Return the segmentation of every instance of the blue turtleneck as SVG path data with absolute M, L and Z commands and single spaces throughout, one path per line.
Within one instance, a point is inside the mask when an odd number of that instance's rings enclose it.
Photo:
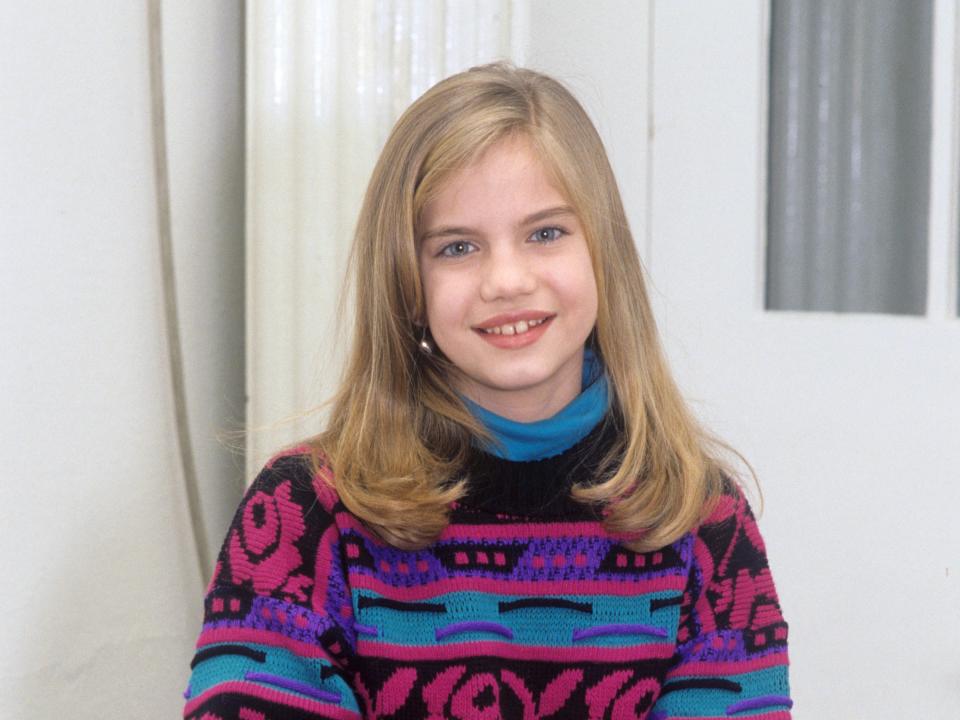
M 531 461 L 558 455 L 584 438 L 603 418 L 608 408 L 608 383 L 602 365 L 590 349 L 584 351 L 581 393 L 556 414 L 546 419 L 528 423 L 517 422 L 491 412 L 465 398 L 469 408 L 491 433 L 497 442 L 495 446 L 484 448 L 495 456 L 514 461 Z

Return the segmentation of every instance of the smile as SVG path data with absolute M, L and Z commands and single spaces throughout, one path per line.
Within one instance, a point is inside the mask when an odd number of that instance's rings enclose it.
M 478 327 L 473 328 L 479 337 L 487 343 L 497 348 L 507 350 L 517 350 L 535 344 L 551 325 L 556 315 L 539 312 L 527 312 L 522 314 L 516 314 L 512 317 L 508 315 L 504 315 L 490 319 Z
M 479 330 L 485 334 L 505 335 L 509 336 L 525 334 L 529 330 L 545 322 L 549 318 L 541 318 L 541 319 L 525 321 L 521 320 L 513 324 L 505 324 L 489 328 L 480 328 Z

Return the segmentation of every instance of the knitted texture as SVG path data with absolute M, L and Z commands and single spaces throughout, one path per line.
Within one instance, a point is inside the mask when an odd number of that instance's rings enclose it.
M 633 553 L 604 530 L 596 515 L 566 497 L 572 483 L 589 480 L 591 465 L 605 447 L 605 430 L 600 427 L 560 457 L 519 464 L 480 453 L 470 469 L 471 492 L 452 513 L 450 524 L 436 543 L 423 551 L 400 551 L 379 540 L 340 504 L 328 470 L 313 477 L 304 455 L 275 457 L 252 484 L 232 523 L 205 600 L 205 616 L 186 696 L 185 717 L 195 720 L 282 720 L 288 718 L 587 718 L 591 720 L 748 717 L 763 720 L 788 720 L 787 633 L 755 520 L 744 498 L 732 484 L 704 525 L 657 552 Z

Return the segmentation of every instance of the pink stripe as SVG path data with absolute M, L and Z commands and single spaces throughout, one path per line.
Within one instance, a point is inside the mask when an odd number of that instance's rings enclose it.
M 558 662 L 628 662 L 652 659 L 667 659 L 673 656 L 676 647 L 669 643 L 655 643 L 622 647 L 568 647 L 525 646 L 495 641 L 479 641 L 432 646 L 409 646 L 384 643 L 372 640 L 368 641 L 361 638 L 358 642 L 358 654 L 369 657 L 378 657 L 406 661 L 429 660 L 457 660 L 487 656 L 504 659 Z
M 375 577 L 350 571 L 349 583 L 352 588 L 372 591 L 393 599 L 412 601 L 421 600 L 452 592 L 484 592 L 496 595 L 583 595 L 640 596 L 647 593 L 667 591 L 684 591 L 685 577 L 669 576 L 645 580 L 627 578 L 621 581 L 603 580 L 534 580 L 514 581 L 503 579 L 464 576 L 435 581 L 417 587 L 400 587 L 388 584 Z
M 337 706 L 303 697 L 293 695 L 252 683 L 240 681 L 229 681 L 215 685 L 185 704 L 184 716 L 188 715 L 196 710 L 206 701 L 217 695 L 231 693 L 260 699 L 317 714 L 323 717 L 338 720 L 356 720 L 362 717 L 357 713 Z
M 449 525 L 441 534 L 437 542 L 453 540 L 459 541 L 482 540 L 527 540 L 533 538 L 545 538 L 558 539 L 558 526 L 554 523 L 520 523 L 514 524 L 470 525 Z M 559 538 L 567 537 L 572 540 L 576 539 L 593 538 L 616 541 L 617 537 L 605 531 L 600 522 L 573 522 L 562 524 L 562 534 Z M 339 512 L 336 517 L 337 525 L 343 530 L 352 530 L 369 539 L 374 539 L 369 531 L 353 516 L 346 512 Z M 374 540 L 380 545 L 384 545 L 383 540 Z
M 375 544 L 384 547 L 389 547 L 385 542 L 374 535 L 355 517 L 345 511 L 340 511 L 335 516 L 335 524 L 340 528 L 341 532 L 348 530 L 358 533 L 361 536 L 370 540 Z
M 742 661 L 718 662 L 701 661 L 681 665 L 671 670 L 668 676 L 672 679 L 688 676 L 712 676 L 716 675 L 727 676 L 746 673 L 768 668 L 789 665 L 786 651 Z
M 302 657 L 315 658 L 322 658 L 336 665 L 324 649 L 318 646 L 289 638 L 274 632 L 249 628 L 221 628 L 202 631 L 196 645 L 197 650 L 209 644 L 228 642 L 247 642 L 282 648 Z
M 514 539 L 523 540 L 532 538 L 575 539 L 598 537 L 605 539 L 612 539 L 599 522 L 576 522 L 559 524 L 553 523 L 533 523 L 474 525 L 450 525 L 441 533 L 440 540 L 452 540 L 467 541 L 475 539 L 492 540 Z M 558 535 L 558 529 L 563 531 Z

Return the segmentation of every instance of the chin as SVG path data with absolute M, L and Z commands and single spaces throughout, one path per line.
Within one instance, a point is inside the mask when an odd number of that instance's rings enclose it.
M 514 374 L 508 377 L 491 378 L 484 384 L 491 389 L 503 392 L 520 391 L 528 390 L 542 383 L 546 378 L 542 376 L 531 376 Z

